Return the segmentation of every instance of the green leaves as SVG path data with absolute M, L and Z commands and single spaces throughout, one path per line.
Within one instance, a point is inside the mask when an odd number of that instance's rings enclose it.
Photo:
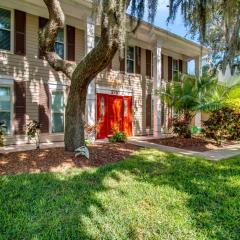
M 168 104 L 169 107 L 173 107 L 177 112 L 184 114 L 185 111 L 190 111 L 193 115 L 195 111 L 200 110 L 202 105 L 207 103 L 206 102 L 212 94 L 213 91 L 216 86 L 216 81 L 210 78 L 203 77 L 199 79 L 195 77 L 187 75 L 181 75 L 178 79 L 174 79 L 172 82 L 168 83 L 165 88 L 160 93 L 161 99 Z

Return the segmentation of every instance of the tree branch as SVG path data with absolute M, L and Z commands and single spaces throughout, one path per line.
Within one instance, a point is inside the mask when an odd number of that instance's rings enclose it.
M 115 7 L 113 9 L 111 1 L 107 0 L 102 0 L 101 23 L 101 38 L 97 46 L 84 57 L 79 64 L 63 60 L 54 51 L 54 44 L 57 36 L 58 30 L 64 26 L 64 15 L 59 0 L 43 0 L 48 9 L 49 15 L 49 20 L 47 24 L 39 34 L 39 39 L 40 47 L 49 64 L 57 71 L 61 71 L 72 80 L 71 88 L 78 88 L 76 89 L 86 88 L 92 80 L 96 77 L 98 73 L 105 69 L 109 64 L 122 42 L 123 30 L 123 26 L 125 27 L 126 10 L 131 0 L 120 0 L 115 3 Z
M 74 71 L 76 67 L 76 63 L 64 60 L 55 53 L 54 48 L 55 41 L 58 33 L 59 29 L 63 28 L 64 26 L 65 17 L 61 7 L 60 4 L 59 0 L 43 0 L 46 5 L 48 9 L 49 15 L 49 20 L 46 25 L 43 29 L 39 31 L 39 45 L 42 52 L 51 67 L 57 71 L 62 71 L 67 77 L 71 79 Z
M 120 0 L 116 7 L 119 9 L 113 11 L 111 7 L 110 1 L 106 0 L 102 2 L 103 6 L 101 20 L 101 37 L 99 42 L 97 46 L 88 53 L 77 66 L 73 74 L 73 78 L 80 79 L 76 84 L 78 88 L 85 88 L 88 86 L 92 79 L 96 77 L 98 73 L 105 69 L 110 63 L 113 57 L 119 48 L 120 41 L 121 29 L 122 25 L 126 25 L 121 21 L 125 20 L 125 16 L 126 10 L 130 1 L 128 0 Z M 121 18 L 121 14 L 124 15 L 124 19 Z M 118 15 L 116 18 L 116 11 Z

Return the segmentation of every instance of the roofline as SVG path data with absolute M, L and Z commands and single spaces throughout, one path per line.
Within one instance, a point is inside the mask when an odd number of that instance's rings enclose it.
M 144 20 L 140 20 L 140 23 L 143 24 L 148 27 L 152 28 L 157 32 L 155 33 L 160 33 L 171 36 L 172 37 L 191 45 L 200 49 L 205 54 L 203 55 L 207 55 L 209 51 L 209 49 L 200 44 L 197 43 L 181 36 L 167 30 L 155 25 L 148 22 Z M 128 14 L 126 15 L 130 18 L 135 18 L 133 19 L 137 20 L 137 18 Z
M 207 54 L 209 51 L 209 49 L 208 49 L 202 45 L 190 40 L 186 38 L 169 31 L 160 27 L 150 23 L 146 21 L 141 19 L 140 22 L 145 25 L 152 28 L 159 33 L 162 33 L 171 36 L 171 37 L 179 39 L 179 40 L 191 45 L 200 49 L 201 50 L 202 48 L 202 52 L 206 54 L 203 55 L 207 55 Z M 72 0 L 72 1 L 80 4 L 84 4 L 87 7 L 92 8 L 92 0 Z M 129 18 L 133 18 L 133 19 L 137 20 L 137 18 L 127 13 L 126 14 Z

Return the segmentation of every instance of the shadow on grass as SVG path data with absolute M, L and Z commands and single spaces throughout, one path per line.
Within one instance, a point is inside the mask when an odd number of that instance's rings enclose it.
M 148 184 L 152 188 L 166 186 L 188 196 L 187 207 L 193 220 L 195 230 L 203 232 L 206 239 L 238 239 L 240 231 L 239 221 L 240 217 L 240 157 L 220 163 L 213 163 L 193 158 L 184 157 L 171 154 L 164 154 L 154 150 L 144 150 L 124 161 L 89 170 L 73 170 L 62 173 L 25 174 L 13 176 L 5 176 L 0 178 L 0 239 L 47 239 L 141 239 L 141 236 L 132 236 L 129 231 L 134 232 L 134 228 L 130 230 L 127 224 L 125 231 L 114 233 L 120 223 L 113 220 L 122 213 L 115 211 L 109 213 L 109 208 L 118 202 L 109 202 L 111 190 L 119 187 L 111 184 L 112 179 L 119 184 L 124 181 L 131 184 Z M 123 198 L 131 197 L 131 189 L 128 194 L 119 188 L 119 195 Z M 104 233 L 101 224 L 107 223 L 110 230 Z M 155 238 L 151 233 L 145 238 Z M 127 180 L 121 177 L 126 176 Z M 105 215 L 108 210 L 108 216 Z M 132 214 L 130 209 L 129 214 Z

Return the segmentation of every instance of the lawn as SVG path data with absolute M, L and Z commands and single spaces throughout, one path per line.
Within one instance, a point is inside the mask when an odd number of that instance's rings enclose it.
M 240 227 L 240 156 L 235 158 L 216 163 L 203 160 L 196 158 L 164 153 L 156 150 L 141 150 L 126 160 L 96 168 L 86 169 L 73 169 L 58 173 L 45 173 L 25 174 L 0 177 L 0 239 L 112 239 L 235 239 L 239 239 Z

